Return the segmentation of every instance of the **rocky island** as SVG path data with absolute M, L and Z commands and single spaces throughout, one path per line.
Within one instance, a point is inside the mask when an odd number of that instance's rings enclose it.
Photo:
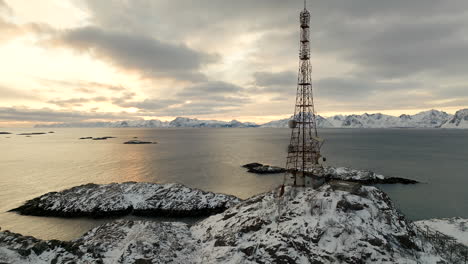
M 315 263 L 462 263 L 462 255 L 442 250 L 441 245 L 432 240 L 428 240 L 416 225 L 406 219 L 394 206 L 388 196 L 376 187 L 341 181 L 332 181 L 315 190 L 311 188 L 287 188 L 281 197 L 276 190 L 258 195 L 241 202 L 235 203 L 223 212 L 212 216 L 191 226 L 183 223 L 121 220 L 105 224 L 90 231 L 74 241 L 42 240 L 5 231 L 0 232 L 0 262 L 27 263 Z
M 394 184 L 398 183 L 403 184 L 415 184 L 420 182 L 414 180 L 397 177 L 387 177 L 368 170 L 360 170 L 344 167 L 340 167 L 336 168 L 327 166 L 324 169 L 322 173 L 324 177 L 328 180 L 341 180 L 360 183 L 363 184 Z M 247 168 L 249 172 L 259 174 L 271 174 L 282 173 L 286 172 L 286 169 L 279 167 L 261 164 L 256 162 L 243 165 L 242 167 Z
M 274 166 L 266 165 L 259 163 L 258 163 L 254 162 L 256 163 L 251 163 L 241 166 L 248 169 L 248 172 L 259 174 L 273 174 L 282 173 L 286 172 L 286 169 L 280 167 Z
M 124 182 L 126 183 L 96 184 L 89 184 L 78 186 L 59 192 L 51 192 L 28 201 L 23 205 L 12 210 L 24 215 L 49 216 L 72 217 L 101 217 L 118 216 L 131 214 L 135 215 L 180 217 L 205 216 L 221 212 L 241 201 L 237 197 L 209 192 L 187 187 L 180 184 L 167 184 Z

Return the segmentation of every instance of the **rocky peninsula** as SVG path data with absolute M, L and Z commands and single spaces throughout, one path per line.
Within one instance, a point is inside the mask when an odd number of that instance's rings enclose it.
M 387 195 L 376 187 L 341 181 L 332 181 L 315 190 L 310 188 L 287 188 L 281 197 L 276 189 L 242 201 L 230 199 L 231 203 L 228 209 L 191 226 L 183 223 L 160 223 L 149 221 L 121 220 L 105 224 L 90 231 L 74 241 L 42 240 L 5 231 L 0 232 L 0 262 L 15 263 L 315 263 L 458 263 L 457 255 L 450 256 L 431 240 L 427 240 L 418 228 L 397 210 Z

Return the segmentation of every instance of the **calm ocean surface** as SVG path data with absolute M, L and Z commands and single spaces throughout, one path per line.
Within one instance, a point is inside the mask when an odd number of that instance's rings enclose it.
M 241 165 L 252 162 L 259 162 L 273 165 L 284 166 L 289 136 L 289 129 L 252 128 L 242 129 L 207 128 L 203 129 L 142 129 L 132 128 L 110 129 L 55 129 L 55 133 L 28 137 L 15 135 L 22 132 L 48 132 L 43 129 L 0 129 L 15 133 L 11 135 L 0 135 L 0 147 L 2 151 L 0 158 L 0 225 L 2 229 L 47 239 L 71 239 L 79 236 L 91 228 L 110 220 L 78 219 L 69 219 L 23 216 L 5 212 L 20 205 L 25 201 L 50 191 L 56 191 L 86 183 L 104 183 L 134 181 L 165 183 L 176 182 L 210 191 L 232 194 L 244 198 L 269 190 L 282 182 L 282 175 L 258 175 L 247 173 Z M 408 129 L 323 129 L 318 132 L 326 139 L 323 151 L 329 165 L 368 169 L 387 176 L 398 176 L 417 180 L 425 183 L 416 185 L 391 185 L 381 186 L 391 197 L 395 203 L 408 218 L 415 220 L 437 217 L 451 217 L 458 216 L 468 218 L 468 130 Z M 125 145 L 121 143 L 134 137 L 143 140 L 158 141 L 157 145 Z M 118 138 L 102 141 L 77 140 L 87 136 L 114 136 Z

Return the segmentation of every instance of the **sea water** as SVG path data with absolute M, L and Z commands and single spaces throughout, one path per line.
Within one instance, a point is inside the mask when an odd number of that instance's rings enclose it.
M 52 133 L 27 137 L 16 134 L 27 132 L 49 132 L 43 129 L 0 129 L 14 134 L 0 136 L 0 222 L 2 229 L 46 239 L 74 239 L 91 228 L 114 219 L 68 219 L 49 217 L 22 216 L 7 211 L 20 205 L 27 200 L 51 191 L 56 191 L 86 183 L 106 183 L 131 181 L 165 183 L 175 182 L 209 191 L 226 193 L 245 198 L 277 187 L 283 180 L 283 174 L 259 175 L 248 173 L 241 165 L 252 162 L 257 162 L 284 167 L 290 133 L 289 129 L 261 128 L 96 128 L 91 129 L 54 128 Z M 468 130 L 424 129 L 321 129 L 318 134 L 326 140 L 322 150 L 328 165 L 368 169 L 387 176 L 401 177 L 418 180 L 422 184 L 412 185 L 384 185 L 378 186 L 390 195 L 396 206 L 410 219 L 415 220 L 439 217 L 468 217 Z M 159 143 L 149 145 L 127 145 L 122 143 L 135 138 Z M 99 141 L 78 139 L 82 137 L 98 137 L 111 136 L 116 138 Z

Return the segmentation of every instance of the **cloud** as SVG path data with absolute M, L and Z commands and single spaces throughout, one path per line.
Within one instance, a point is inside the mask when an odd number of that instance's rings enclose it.
M 40 100 L 40 97 L 36 95 L 32 95 L 24 91 L 7 87 L 0 84 L 0 98 L 3 100 L 15 100 L 22 99 L 36 101 Z
M 90 26 L 86 27 L 67 30 L 59 34 L 54 41 L 55 44 L 74 49 L 81 52 L 103 60 L 119 68 L 138 72 L 144 77 L 150 78 L 155 77 L 173 77 L 184 80 L 199 81 L 206 78 L 200 71 L 201 67 L 206 64 L 215 62 L 218 58 L 216 55 L 199 52 L 189 48 L 182 44 L 175 44 L 167 43 L 151 37 L 134 33 L 112 31 Z
M 236 85 L 229 83 L 218 81 L 214 81 L 210 82 L 207 82 L 187 87 L 176 95 L 180 97 L 190 98 L 197 97 L 206 98 L 214 96 L 218 96 L 222 94 L 238 95 L 242 93 L 244 89 Z
M 133 101 L 131 97 L 114 100 L 113 103 L 122 107 L 133 107 L 139 109 L 138 115 L 155 116 L 172 116 L 183 115 L 192 116 L 197 115 L 216 114 L 239 111 L 241 107 L 251 102 L 251 99 L 245 95 L 245 89 L 239 86 L 229 83 L 216 81 L 214 82 L 206 82 L 187 86 L 170 98 L 151 98 L 139 101 Z
M 117 92 L 121 92 L 129 90 L 121 85 L 117 85 L 105 83 L 88 81 L 78 80 L 57 80 L 41 78 L 36 78 L 40 83 L 46 86 L 50 86 L 62 88 L 70 88 L 77 92 L 92 94 L 106 91 Z
M 110 100 L 106 97 L 102 96 L 96 96 L 98 97 L 86 98 L 74 98 L 62 100 L 63 99 L 49 100 L 48 103 L 56 105 L 62 107 L 83 106 L 84 103 L 100 102 L 104 102 Z
M 0 121 L 25 121 L 48 122 L 77 122 L 93 120 L 111 120 L 134 119 L 140 119 L 134 115 L 125 112 L 115 113 L 107 113 L 103 112 L 99 113 L 75 111 L 70 110 L 66 111 L 61 110 L 61 111 L 49 109 L 50 108 L 34 109 L 22 107 L 0 107 Z
M 4 0 L 0 0 L 0 15 L 3 14 L 10 14 L 12 13 L 12 9 L 8 6 Z
M 250 93 L 277 93 L 282 95 L 286 95 L 293 96 L 296 94 L 297 74 L 291 71 L 284 71 L 282 72 L 257 72 L 253 73 L 254 83 L 253 81 L 254 88 L 250 89 Z
M 299 37 L 298 16 L 302 3 L 280 0 L 245 0 L 231 1 L 209 0 L 191 1 L 187 0 L 167 1 L 140 0 L 136 1 L 119 0 L 107 1 L 80 0 L 73 2 L 87 13 L 86 27 L 81 23 L 75 27 L 58 30 L 43 24 L 15 24 L 5 16 L 0 16 L 0 30 L 6 41 L 26 32 L 33 32 L 44 49 L 59 47 L 73 50 L 94 60 L 104 61 L 125 73 L 133 72 L 152 80 L 142 80 L 133 87 L 123 87 L 117 84 L 70 80 L 43 82 L 44 86 L 53 85 L 56 91 L 80 93 L 76 96 L 54 94 L 43 101 L 65 107 L 93 103 L 93 98 L 104 95 L 108 102 L 123 108 L 136 108 L 139 116 L 202 115 L 229 113 L 240 115 L 253 115 L 290 114 L 296 90 Z M 386 109 L 427 108 L 457 104 L 466 104 L 468 79 L 465 73 L 468 69 L 468 30 L 468 1 L 410 0 L 377 1 L 373 0 L 331 0 L 308 3 L 311 14 L 311 38 L 314 94 L 319 111 L 369 111 Z M 43 45 L 46 38 L 56 45 Z M 5 1 L 0 0 L 0 14 L 5 5 Z M 162 77 L 170 80 L 154 81 Z

